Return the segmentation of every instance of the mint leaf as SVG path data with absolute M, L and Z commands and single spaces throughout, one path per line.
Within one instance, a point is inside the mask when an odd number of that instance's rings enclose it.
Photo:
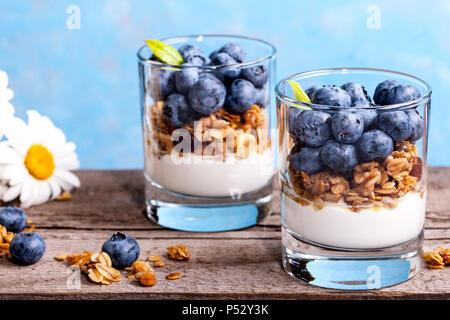
M 184 61 L 182 57 L 178 51 L 173 47 L 158 40 L 154 40 L 145 40 L 146 43 L 150 48 L 153 52 L 155 56 L 165 63 L 178 66 L 182 64 Z
M 287 82 L 289 83 L 294 94 L 295 99 L 306 103 L 311 103 L 311 101 L 308 96 L 305 92 L 297 82 L 288 80 Z M 311 108 L 306 106 L 299 105 L 295 105 L 296 107 L 307 110 L 311 110 Z

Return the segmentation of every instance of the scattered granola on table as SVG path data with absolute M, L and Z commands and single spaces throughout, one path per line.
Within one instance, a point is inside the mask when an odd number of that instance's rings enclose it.
M 86 274 L 91 281 L 98 284 L 110 285 L 114 282 L 119 282 L 121 279 L 120 275 L 120 271 L 112 267 L 112 263 L 110 258 L 108 254 L 104 252 L 97 253 L 93 252 L 86 251 L 80 254 L 66 255 L 68 254 L 59 254 L 54 257 L 55 260 L 60 261 L 67 261 L 70 266 L 74 266 L 79 267 L 82 272 Z
M 171 273 L 166 276 L 166 279 L 169 280 L 174 280 L 178 279 L 182 277 L 182 274 L 179 272 L 173 272 L 175 273 Z
M 445 265 L 449 265 L 450 263 L 450 248 L 448 248 L 441 246 L 436 247 L 433 251 L 428 251 L 423 253 L 423 258 L 426 263 L 427 263 L 429 268 L 434 269 L 440 269 L 444 268 Z
M 137 260 L 129 267 L 125 268 L 125 270 L 129 271 L 127 278 L 131 279 L 135 279 L 138 280 L 141 285 L 146 286 L 153 286 L 157 283 L 156 277 L 153 270 L 147 262 L 141 260 Z
M 183 261 L 188 261 L 190 258 L 190 253 L 186 246 L 182 245 L 183 244 L 179 244 L 175 246 L 170 246 L 166 249 L 169 251 L 169 258 L 174 260 Z

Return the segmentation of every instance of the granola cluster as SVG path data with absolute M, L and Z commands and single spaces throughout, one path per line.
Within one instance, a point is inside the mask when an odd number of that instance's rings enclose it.
M 137 260 L 129 267 L 125 268 L 125 270 L 129 271 L 127 278 L 131 279 L 135 279 L 138 280 L 141 285 L 146 286 L 151 286 L 155 285 L 157 281 L 156 278 L 154 271 L 147 262 L 141 260 Z
M 6 228 L 4 226 L 0 225 L 0 257 L 8 257 L 9 255 L 9 250 L 10 244 L 12 240 L 15 235 L 13 232 L 8 232 Z
M 416 146 L 408 141 L 396 143 L 395 149 L 390 155 L 380 161 L 372 161 L 360 164 L 348 175 L 342 175 L 328 171 L 320 172 L 309 176 L 304 171 L 298 172 L 289 165 L 289 173 L 291 185 L 296 194 L 290 196 L 302 205 L 311 205 L 317 209 L 323 209 L 325 201 L 338 202 L 343 199 L 353 211 L 372 206 L 395 205 L 392 199 L 397 199 L 409 192 L 417 189 L 417 185 L 421 178 L 422 172 L 422 162 L 418 155 Z
M 94 252 L 85 251 L 85 252 L 78 254 L 66 255 L 68 254 L 60 254 L 54 257 L 56 261 L 67 261 L 70 266 L 75 266 L 79 267 L 82 272 L 86 274 L 91 281 L 98 284 L 110 285 L 114 282 L 119 282 L 121 279 L 120 275 L 120 271 L 112 267 L 112 263 L 109 255 L 105 252 L 96 253 Z
M 169 258 L 174 260 L 183 261 L 183 260 L 186 261 L 190 260 L 190 253 L 187 247 L 181 244 L 179 244 L 175 246 L 169 246 L 167 249 L 169 253 Z
M 270 147 L 270 141 L 268 127 L 268 123 L 264 109 L 254 104 L 252 108 L 246 111 L 241 115 L 229 113 L 223 108 L 212 114 L 196 120 L 182 127 L 190 133 L 192 146 L 190 151 L 197 155 L 210 156 L 221 155 L 224 162 L 226 157 L 232 155 L 242 159 L 247 157 L 254 152 L 262 153 Z M 176 128 L 164 118 L 163 111 L 164 101 L 158 101 L 150 107 L 150 120 L 152 129 L 148 129 L 146 141 L 149 151 L 153 143 L 157 144 L 157 156 L 171 153 L 177 142 L 172 141 L 172 133 Z
M 438 246 L 438 247 L 433 250 L 435 251 L 430 251 L 426 252 L 423 254 L 423 258 L 428 265 L 429 268 L 434 269 L 440 269 L 444 268 L 445 265 L 449 265 L 450 263 L 450 248 L 447 248 L 442 246 Z
M 58 261 L 67 261 L 69 265 L 78 267 L 83 273 L 87 274 L 88 278 L 94 283 L 108 285 L 121 280 L 120 271 L 112 267 L 112 262 L 109 255 L 105 252 L 95 253 L 96 252 L 84 251 L 86 252 L 69 255 L 67 254 L 58 254 L 53 258 Z M 143 286 L 154 286 L 157 281 L 156 274 L 148 262 L 153 262 L 153 267 L 163 267 L 165 264 L 161 256 L 155 255 L 151 255 L 144 261 L 140 260 L 136 260 L 130 267 L 124 268 L 128 273 L 126 278 L 137 280 Z M 178 261 L 188 261 L 190 258 L 190 253 L 187 247 L 181 244 L 167 247 L 169 258 Z M 9 243 L 14 235 L 13 233 L 8 233 L 4 227 L 0 226 L 0 231 L 1 239 L 8 239 L 8 253 L 9 251 Z M 174 272 L 166 275 L 166 280 L 174 280 L 182 277 L 181 272 Z

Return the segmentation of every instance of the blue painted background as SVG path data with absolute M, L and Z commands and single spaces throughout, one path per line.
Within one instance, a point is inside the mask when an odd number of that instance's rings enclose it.
M 324 0 L 320 1 L 208 0 L 195 1 L 157 0 L 147 1 L 101 0 L 1 0 L 0 5 L 0 68 L 8 72 L 11 86 L 15 92 L 14 104 L 18 115 L 24 117 L 26 109 L 33 108 L 50 117 L 78 146 L 78 152 L 83 168 L 140 168 L 143 163 L 142 154 L 139 101 L 135 52 L 142 45 L 145 38 L 157 38 L 186 34 L 209 33 L 241 34 L 265 39 L 276 45 L 279 51 L 277 79 L 298 72 L 315 68 L 345 66 L 362 66 L 388 68 L 414 74 L 428 81 L 433 88 L 430 146 L 429 160 L 432 165 L 450 165 L 450 148 L 447 142 L 450 134 L 450 109 L 449 98 L 450 70 L 450 0 L 342 1 Z M 68 5 L 78 5 L 81 11 L 81 29 L 70 30 L 65 26 L 70 14 L 66 13 Z M 381 13 L 381 29 L 369 29 L 366 24 L 370 16 L 366 9 L 371 5 L 378 5 Z

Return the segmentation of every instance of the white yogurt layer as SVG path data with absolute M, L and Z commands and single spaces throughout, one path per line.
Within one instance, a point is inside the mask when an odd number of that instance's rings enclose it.
M 273 159 L 270 149 L 263 154 L 253 153 L 246 159 L 227 158 L 225 162 L 206 157 L 186 158 L 181 158 L 176 156 L 166 155 L 159 158 L 152 154 L 147 156 L 145 169 L 148 176 L 156 183 L 171 191 L 187 195 L 209 197 L 236 197 L 242 194 L 258 190 L 267 184 L 274 174 Z
M 302 206 L 287 196 L 282 195 L 281 208 L 282 220 L 285 227 L 307 240 L 324 245 L 338 248 L 361 249 L 373 249 L 389 247 L 403 243 L 413 239 L 419 235 L 423 228 L 425 218 L 426 194 L 422 197 L 417 193 L 410 192 L 398 201 L 397 207 L 393 209 L 383 208 L 372 209 L 370 208 L 355 212 L 337 204 L 327 203 L 323 209 L 317 210 L 310 206 Z

